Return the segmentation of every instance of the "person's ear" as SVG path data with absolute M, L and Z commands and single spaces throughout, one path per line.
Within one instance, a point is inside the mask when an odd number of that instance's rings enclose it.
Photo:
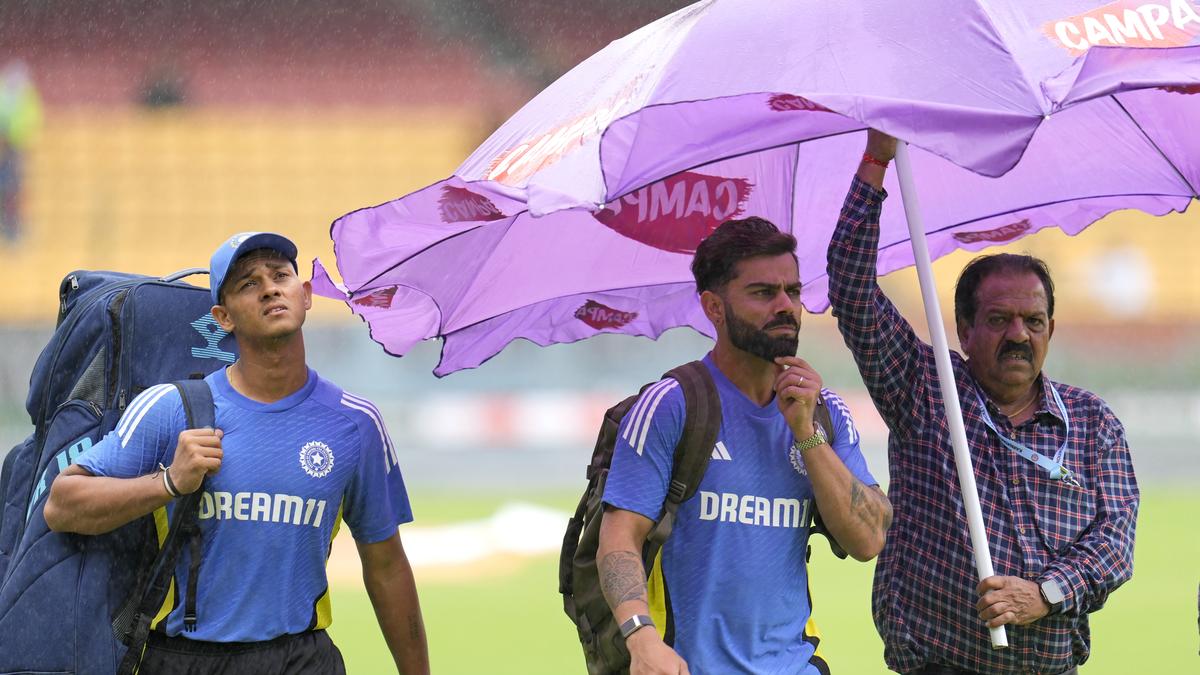
M 700 301 L 704 312 L 706 316 L 715 327 L 719 327 L 725 323 L 725 304 L 722 298 L 717 294 L 711 291 L 703 291 L 700 296 Z
M 963 319 L 960 318 L 956 320 L 956 330 L 960 345 L 965 348 L 969 340 L 971 327 L 969 323 Z
M 223 330 L 229 333 L 234 333 L 234 323 L 232 317 L 224 305 L 214 305 L 211 309 L 211 314 Z
M 304 306 L 306 311 L 311 310 L 312 306 L 312 285 L 310 281 L 303 281 L 304 297 Z

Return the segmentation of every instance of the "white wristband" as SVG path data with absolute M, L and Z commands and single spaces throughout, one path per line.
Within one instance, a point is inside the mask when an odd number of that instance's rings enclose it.
M 166 490 L 172 498 L 178 498 L 182 495 L 174 485 L 169 475 L 169 469 L 161 463 L 158 465 L 162 472 L 163 483 Z

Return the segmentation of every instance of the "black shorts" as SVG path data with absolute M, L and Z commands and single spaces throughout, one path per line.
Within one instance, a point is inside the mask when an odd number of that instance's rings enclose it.
M 323 629 L 304 633 L 284 635 L 271 640 L 259 642 L 225 643 L 195 641 L 180 637 L 169 637 L 157 632 L 151 632 L 139 672 L 142 675 L 204 675 L 213 674 L 294 675 L 344 675 L 346 671 L 340 652 Z

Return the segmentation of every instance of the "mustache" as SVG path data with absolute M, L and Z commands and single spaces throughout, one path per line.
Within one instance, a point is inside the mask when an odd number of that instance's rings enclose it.
M 762 330 L 767 330 L 779 327 L 787 327 L 799 329 L 799 324 L 795 317 L 790 315 L 782 315 L 765 325 Z
M 1003 358 L 1009 355 L 1014 355 L 1021 356 L 1031 361 L 1033 356 L 1032 349 L 1029 345 L 1024 343 L 1006 342 L 1000 350 L 999 356 Z

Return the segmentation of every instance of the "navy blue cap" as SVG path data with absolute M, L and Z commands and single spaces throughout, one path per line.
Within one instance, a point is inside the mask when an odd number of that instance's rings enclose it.
M 216 250 L 210 259 L 210 280 L 213 303 L 219 305 L 219 291 L 229 271 L 241 255 L 257 249 L 269 249 L 282 253 L 296 268 L 297 248 L 294 243 L 282 235 L 266 232 L 244 232 L 233 235 Z

